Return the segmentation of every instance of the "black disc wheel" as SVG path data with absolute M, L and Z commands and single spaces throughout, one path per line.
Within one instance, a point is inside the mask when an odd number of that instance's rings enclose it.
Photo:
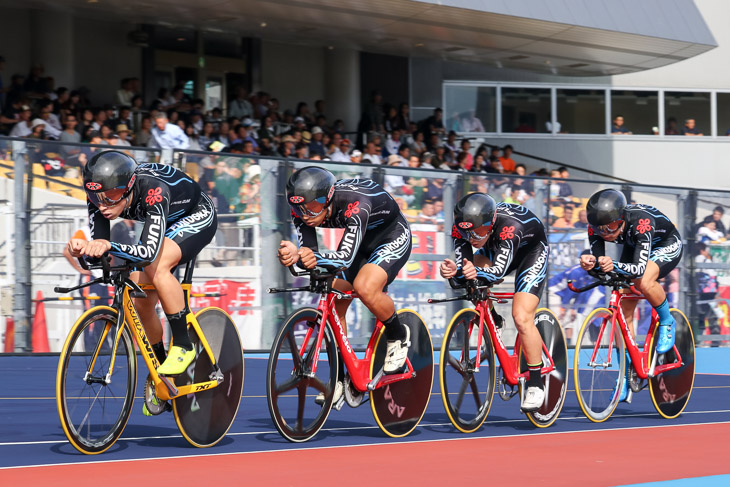
M 389 384 L 371 391 L 371 408 L 377 423 L 383 432 L 392 437 L 404 437 L 415 429 L 425 412 L 430 398 L 434 374 L 432 341 L 428 329 L 422 319 L 416 312 L 406 309 L 398 311 L 399 323 L 409 327 L 411 345 L 407 355 L 416 373 L 414 377 Z M 378 374 L 384 365 L 387 343 L 383 327 L 375 345 L 375 352 L 371 362 L 371 378 Z
M 556 316 L 549 310 L 544 308 L 538 310 L 535 316 L 535 323 L 554 365 L 554 370 L 542 376 L 545 395 L 545 399 L 541 407 L 536 411 L 526 413 L 528 418 L 537 427 L 544 428 L 553 424 L 558 417 L 564 403 L 568 384 L 568 359 L 567 346 L 563 330 Z M 521 371 L 527 371 L 527 362 L 521 349 L 520 356 Z M 547 365 L 550 361 L 543 349 L 542 363 Z
M 317 335 L 322 325 L 320 315 L 316 309 L 304 308 L 293 313 L 284 323 L 274 340 L 270 354 L 267 371 L 267 399 L 270 413 L 276 427 L 283 437 L 292 442 L 302 442 L 311 439 L 323 426 L 331 410 L 334 396 L 334 388 L 338 378 L 337 353 L 336 345 L 330 327 L 326 324 L 319 354 L 315 354 Z M 325 395 L 322 403 L 314 402 L 318 393 Z M 316 373 L 311 372 L 316 362 Z
M 136 386 L 136 360 L 134 343 L 128 328 L 123 328 L 116 350 L 114 350 L 114 333 L 117 321 L 117 312 L 112 307 L 100 306 L 91 309 L 84 313 L 71 329 L 59 358 L 56 382 L 57 407 L 62 427 L 70 443 L 79 451 L 86 454 L 99 454 L 111 447 L 121 435 L 127 423 L 132 408 Z M 113 368 L 109 370 L 113 360 Z
M 439 366 L 439 374 L 442 400 L 451 423 L 461 432 L 468 433 L 476 431 L 484 422 L 493 403 L 496 375 L 494 350 L 486 322 L 483 327 L 481 348 L 477 350 L 479 329 L 479 313 L 473 309 L 465 308 L 456 313 L 446 329 L 442 343 Z M 480 371 L 474 371 L 478 362 Z
M 653 404 L 661 416 L 668 419 L 677 417 L 685 408 L 689 400 L 693 386 L 695 374 L 695 348 L 692 330 L 686 317 L 681 310 L 671 309 L 670 311 L 677 324 L 676 329 L 675 345 L 673 349 L 657 357 L 657 366 L 681 362 L 681 366 L 657 375 L 649 380 L 649 386 Z M 655 332 L 652 341 L 650 358 L 656 353 L 656 344 L 658 333 Z
M 231 317 L 224 311 L 218 308 L 206 308 L 196 313 L 196 319 L 213 353 L 223 378 L 222 382 L 213 388 L 173 399 L 173 412 L 180 431 L 189 443 L 197 447 L 209 447 L 215 445 L 226 435 L 236 416 L 241 400 L 244 378 L 243 350 L 237 329 Z M 210 359 L 193 328 L 189 326 L 189 335 L 196 352 L 196 359 L 183 374 L 175 378 L 177 385 L 186 385 L 210 381 L 214 370 Z

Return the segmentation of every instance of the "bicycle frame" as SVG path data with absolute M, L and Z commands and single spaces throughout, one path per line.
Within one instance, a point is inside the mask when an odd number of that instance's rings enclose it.
M 477 301 L 475 305 L 475 309 L 479 315 L 479 330 L 477 340 L 477 350 L 481 350 L 483 335 L 483 330 L 485 323 L 490 334 L 492 341 L 493 347 L 497 355 L 499 362 L 502 367 L 504 377 L 508 384 L 514 386 L 518 385 L 520 379 L 529 377 L 529 371 L 519 373 L 519 351 L 521 343 L 519 334 L 516 339 L 512 354 L 508 352 L 498 332 L 492 316 L 489 309 L 489 301 L 496 301 L 500 303 L 514 298 L 514 293 L 493 293 L 487 289 L 486 297 Z M 555 366 L 552 358 L 545 344 L 542 343 L 543 354 L 548 358 L 549 363 L 544 365 L 541 369 L 541 375 L 545 375 L 554 370 Z M 479 364 L 480 360 L 476 360 L 475 371 L 479 372 Z
M 373 378 L 370 378 L 370 366 L 375 350 L 376 342 L 384 327 L 381 321 L 377 319 L 375 328 L 369 340 L 364 359 L 358 359 L 347 338 L 344 328 L 334 307 L 334 302 L 337 297 L 336 293 L 331 292 L 321 294 L 317 309 L 321 316 L 321 322 L 316 339 L 311 373 L 316 374 L 322 340 L 324 336 L 325 323 L 329 323 L 334 333 L 336 342 L 355 388 L 361 392 L 370 391 L 398 381 L 415 377 L 415 372 L 409 359 L 406 359 L 407 373 L 383 375 L 382 371 Z M 305 336 L 300 351 L 300 357 L 304 355 L 314 331 L 313 327 L 309 327 Z M 356 294 L 352 292 L 344 293 L 352 299 L 358 298 Z
M 673 349 L 677 359 L 675 363 L 656 365 L 657 354 L 655 354 L 650 365 L 649 358 L 651 339 L 657 327 L 658 317 L 656 311 L 652 309 L 651 322 L 643 348 L 640 349 L 628 327 L 621 305 L 622 300 L 641 300 L 647 298 L 631 287 L 631 294 L 622 293 L 617 289 L 613 289 L 608 309 L 611 313 L 610 322 L 608 358 L 607 368 L 611 365 L 612 349 L 614 345 L 616 325 L 618 325 L 638 377 L 642 379 L 647 379 L 670 370 L 681 367 L 682 359 L 675 345 Z M 599 345 L 607 327 L 605 320 L 599 332 L 591 359 L 592 364 L 595 360 Z

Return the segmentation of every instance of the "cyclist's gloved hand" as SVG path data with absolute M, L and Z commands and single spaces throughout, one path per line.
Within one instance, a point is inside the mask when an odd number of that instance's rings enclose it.
M 442 278 L 449 279 L 455 276 L 457 272 L 457 267 L 454 261 L 447 258 L 440 265 L 439 271 Z
M 302 264 L 305 268 L 310 269 L 314 268 L 317 264 L 317 260 L 316 257 L 311 249 L 307 247 L 301 247 L 298 252 L 299 258 Z
M 607 273 L 611 272 L 614 268 L 613 261 L 610 257 L 606 256 L 600 256 L 602 257 L 598 257 L 598 265 L 603 272 Z
M 580 255 L 580 262 L 581 268 L 587 271 L 594 269 L 596 265 L 596 257 L 591 254 Z
M 477 276 L 477 271 L 473 263 L 467 259 L 463 259 L 462 272 L 465 278 L 469 280 L 474 280 Z
M 83 251 L 83 255 L 94 258 L 100 258 L 107 252 L 111 249 L 111 244 L 108 240 L 100 239 L 89 241 Z
M 280 243 L 280 246 L 278 250 L 278 257 L 281 264 L 287 267 L 293 265 L 299 260 L 299 256 L 296 245 L 289 241 L 282 240 Z

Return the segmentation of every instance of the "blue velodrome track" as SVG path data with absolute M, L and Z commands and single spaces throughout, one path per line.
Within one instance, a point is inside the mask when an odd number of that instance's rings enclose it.
M 227 437 L 211 449 L 199 450 L 190 446 L 178 431 L 172 415 L 166 413 L 156 417 L 146 417 L 141 414 L 141 400 L 135 401 L 134 411 L 122 437 L 109 451 L 100 456 L 85 456 L 79 453 L 67 442 L 59 423 L 55 400 L 55 377 L 58 357 L 54 356 L 0 356 L 0 486 L 7 467 L 14 467 L 236 453 L 310 449 L 375 444 L 392 444 L 465 439 L 475 437 L 489 438 L 540 435 L 553 435 L 572 432 L 629 430 L 639 428 L 730 423 L 730 374 L 730 349 L 698 349 L 695 387 L 686 411 L 676 420 L 664 420 L 655 412 L 647 390 L 636 395 L 632 404 L 620 404 L 611 419 L 601 424 L 593 424 L 584 417 L 578 405 L 572 385 L 562 412 L 555 424 L 547 429 L 537 429 L 520 413 L 517 398 L 507 402 L 496 401 L 483 427 L 471 436 L 459 433 L 450 425 L 439 395 L 438 375 L 436 374 L 432 397 L 425 415 L 419 426 L 410 436 L 400 439 L 386 437 L 375 423 L 368 404 L 354 410 L 345 406 L 340 412 L 333 411 L 323 429 L 313 440 L 304 444 L 293 444 L 284 440 L 273 427 L 267 407 L 264 381 L 267 361 L 265 356 L 246 356 L 245 379 L 243 397 L 238 415 Z M 729 477 L 695 478 L 691 485 L 730 485 Z M 726 474 L 730 474 L 730 461 L 726 463 Z M 696 477 L 703 477 L 703 472 L 698 471 Z M 144 383 L 140 372 L 139 384 Z

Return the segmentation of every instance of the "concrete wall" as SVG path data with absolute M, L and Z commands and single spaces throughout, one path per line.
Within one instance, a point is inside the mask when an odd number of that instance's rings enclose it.
M 318 99 L 325 99 L 325 49 L 321 47 L 302 46 L 268 41 L 263 41 L 261 57 L 262 61 L 262 83 L 263 89 L 279 99 L 280 105 L 282 111 L 288 108 L 294 110 L 299 102 L 303 101 L 307 103 L 311 112 L 314 113 L 314 102 Z

